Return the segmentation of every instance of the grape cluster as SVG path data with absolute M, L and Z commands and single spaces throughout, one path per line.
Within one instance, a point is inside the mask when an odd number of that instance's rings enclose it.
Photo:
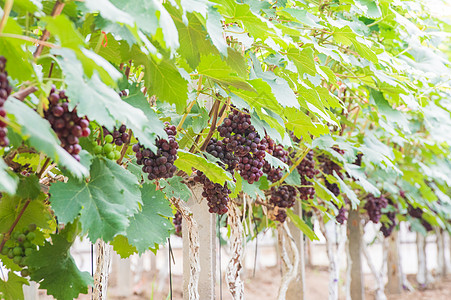
M 169 178 L 173 176 L 176 170 L 174 162 L 177 158 L 177 154 L 178 144 L 175 138 L 177 132 L 175 126 L 168 123 L 167 122 L 165 130 L 168 136 L 168 140 L 159 138 L 156 142 L 157 153 L 152 152 L 151 150 L 138 143 L 132 146 L 132 148 L 136 156 L 138 165 L 143 165 L 142 170 L 148 174 L 148 179 L 151 180 L 162 178 Z
M 101 154 L 109 159 L 113 160 L 117 160 L 121 157 L 121 153 L 119 150 L 115 150 L 113 144 L 111 144 L 113 140 L 113 136 L 108 134 L 105 138 L 105 143 L 102 147 L 102 145 L 97 145 L 97 141 L 93 143 L 94 149 L 94 153 L 98 155 Z
M 232 171 L 237 167 L 239 160 L 233 153 L 233 152 L 228 151 L 226 146 L 224 142 L 222 140 L 218 140 L 214 138 L 211 138 L 208 145 L 206 151 L 213 156 L 220 159 L 226 166 L 221 166 L 225 169 L 229 171 Z
M 369 194 L 366 200 L 364 207 L 367 211 L 370 220 L 374 223 L 378 223 L 382 215 L 381 209 L 382 211 L 382 209 L 387 207 L 388 203 L 388 201 L 384 196 L 376 197 L 372 194 Z
M 30 255 L 36 249 L 36 245 L 31 242 L 36 238 L 35 229 L 36 231 L 36 224 L 31 224 L 20 231 L 16 231 L 12 234 L 11 239 L 6 242 L 2 250 L 1 254 L 4 255 L 13 260 L 13 262 L 23 268 L 26 266 L 26 257 Z M 21 272 L 21 276 L 25 277 L 29 275 L 28 269 L 23 269 Z M 4 237 L 0 239 L 1 242 Z
M 251 118 L 247 110 L 241 112 L 234 108 L 233 107 L 231 112 L 221 125 L 218 128 L 219 133 L 224 139 L 222 140 L 225 145 L 228 152 L 233 152 L 234 155 L 238 157 L 237 169 L 238 169 L 242 178 L 251 183 L 258 181 L 263 174 L 262 168 L 264 164 L 265 151 L 268 145 L 268 143 L 264 137 L 262 140 L 251 123 Z
M 363 153 L 358 153 L 356 159 L 353 163 L 354 164 L 358 166 L 361 166 Z
M 296 201 L 297 191 L 295 187 L 287 185 L 283 185 L 283 186 L 276 187 L 272 187 L 270 191 L 271 195 L 269 201 L 269 202 L 275 206 L 285 208 L 289 208 L 293 207 Z
M 396 216 L 396 212 L 393 212 L 391 211 L 386 213 L 387 218 L 390 220 L 390 223 L 382 223 L 380 230 L 383 233 L 384 237 L 389 237 L 394 229 L 396 225 L 396 221 L 395 220 Z
M 6 58 L 0 55 L 0 117 L 6 120 L 6 112 L 3 107 L 5 102 L 10 94 L 12 90 L 12 88 L 9 84 L 7 77 L 8 75 L 5 69 L 6 67 Z M 0 119 L 0 147 L 5 147 L 9 145 L 9 141 L 7 137 L 7 125 L 4 121 Z
M 221 184 L 211 182 L 202 171 L 197 171 L 195 176 L 194 181 L 203 185 L 203 191 L 202 196 L 207 199 L 210 213 L 216 213 L 221 215 L 226 213 L 228 210 L 227 206 L 230 199 L 229 196 L 231 192 L 226 183 L 222 186 Z
M 336 220 L 339 224 L 343 225 L 344 223 L 347 219 L 345 206 L 343 205 L 340 209 L 339 207 L 338 213 L 335 218 Z
M 103 132 L 105 139 L 109 136 L 113 137 L 107 139 L 110 140 L 106 142 L 111 143 L 112 143 L 116 145 L 117 146 L 121 146 L 125 143 L 129 142 L 130 138 L 129 134 L 126 132 L 127 128 L 125 125 L 121 125 L 118 130 L 115 126 L 112 133 L 107 129 L 103 126 Z
M 268 136 L 265 137 L 268 145 L 266 151 L 266 152 L 272 155 L 280 160 L 285 163 L 288 163 L 289 159 L 289 155 L 288 151 L 285 150 L 281 144 L 276 145 L 274 141 Z M 271 166 L 267 161 L 263 166 L 263 172 L 267 174 L 268 178 L 268 180 L 272 182 L 276 182 L 280 180 L 283 176 L 283 173 L 281 168 L 275 168 Z
M 300 193 L 300 198 L 303 200 L 313 199 L 315 194 L 315 190 L 312 184 L 308 179 L 312 179 L 319 174 L 319 170 L 315 169 L 314 153 L 311 149 L 302 161 L 297 167 L 298 172 L 301 176 L 301 181 L 302 187 L 299 187 L 298 189 Z
M 285 222 L 285 221 L 287 217 L 287 215 L 286 210 L 282 209 L 277 209 L 277 211 L 275 215 L 275 219 L 281 223 Z
M 68 98 L 65 94 L 64 90 L 57 91 L 55 87 L 52 87 L 48 98 L 49 102 L 49 106 L 44 115 L 51 125 L 61 142 L 61 146 L 77 160 L 80 161 L 79 154 L 82 148 L 79 144 L 79 137 L 86 137 L 90 135 L 89 122 L 86 117 L 78 117 L 76 107 L 70 112 L 69 107 Z
M 343 179 L 343 175 L 341 172 L 341 167 L 336 163 L 329 158 L 324 156 L 319 157 L 323 162 L 322 166 L 323 170 L 324 173 L 330 175 L 334 175 L 334 170 L 340 178 Z M 340 193 L 340 189 L 337 183 L 330 183 L 326 178 L 325 180 L 325 184 L 326 188 L 330 191 L 337 197 Z M 344 154 L 344 150 L 342 150 L 336 147 L 333 147 L 333 149 L 342 155 Z
M 174 216 L 173 221 L 172 219 L 175 229 L 175 233 L 177 236 L 181 236 L 182 234 L 182 216 L 180 212 L 178 210 Z
M 423 215 L 423 211 L 421 208 L 417 207 L 418 208 L 412 208 L 414 207 L 409 204 L 408 209 L 408 213 L 411 217 L 419 219 L 424 228 L 428 231 L 428 232 L 433 230 L 433 229 L 432 225 L 425 220 L 422 216 Z

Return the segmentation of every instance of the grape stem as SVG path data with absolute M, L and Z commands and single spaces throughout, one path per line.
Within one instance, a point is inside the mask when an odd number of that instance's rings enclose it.
M 186 119 L 192 108 L 196 102 L 194 99 L 186 109 L 185 113 L 182 118 L 177 127 L 177 131 L 179 131 L 182 127 Z M 197 96 L 199 96 L 202 85 L 202 75 L 200 75 L 198 81 L 197 92 Z
M 9 17 L 13 4 L 14 0 L 6 0 L 5 5 L 3 10 L 3 14 L 2 18 L 0 22 L 0 33 L 2 33 L 5 26 Z
M 31 86 L 14 93 L 12 96 L 17 99 L 21 101 L 24 101 L 25 98 L 31 94 L 37 91 L 38 89 L 38 88 L 34 86 Z
M 215 130 L 216 130 L 216 126 L 218 115 L 219 106 L 220 102 L 217 98 L 212 108 L 213 113 L 212 116 L 212 123 L 209 129 L 209 130 L 208 134 L 201 147 L 201 151 L 205 151 L 211 138 L 212 137 Z
M 4 236 L 2 242 L 1 240 L 0 248 L 0 252 L 1 252 L 6 242 L 10 238 L 11 234 L 18 223 L 24 212 L 28 206 L 31 201 L 31 199 L 27 199 L 27 200 L 17 216 L 7 233 Z
M 33 55 L 35 58 L 39 57 L 43 50 L 44 46 L 45 45 L 41 42 L 44 42 L 49 38 L 50 34 L 50 32 L 45 29 L 40 39 L 39 45 Z M 53 10 L 51 14 L 52 17 L 56 17 L 56 16 L 60 15 L 66 3 L 60 2 L 60 0 L 57 0 L 53 8 Z
M 42 178 L 40 177 L 44 174 L 43 173 L 47 167 L 50 161 L 50 158 L 47 157 L 47 158 L 42 166 L 41 170 L 40 168 L 38 175 L 37 173 L 38 178 Z

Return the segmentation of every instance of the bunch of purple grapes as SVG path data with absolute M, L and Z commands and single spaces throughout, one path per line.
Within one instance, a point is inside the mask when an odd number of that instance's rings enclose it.
M 177 154 L 178 144 L 175 138 L 177 132 L 175 126 L 167 124 L 165 130 L 168 136 L 168 140 L 159 138 L 156 142 L 157 153 L 155 153 L 149 149 L 138 143 L 132 146 L 132 148 L 135 153 L 138 165 L 142 165 L 142 171 L 148 174 L 148 179 L 151 180 L 162 178 L 172 178 L 176 170 L 174 162 L 177 158 Z
M 55 87 L 52 87 L 48 98 L 49 102 L 49 107 L 44 113 L 44 117 L 48 120 L 61 142 L 61 146 L 68 152 L 78 161 L 80 161 L 79 154 L 82 148 L 79 144 L 79 137 L 87 137 L 90 135 L 89 122 L 86 117 L 79 117 L 77 114 L 77 109 L 70 110 L 69 107 L 68 98 L 65 94 L 64 90 L 57 91 Z
M 396 226 L 396 222 L 395 220 L 396 216 L 396 212 L 395 212 L 390 211 L 386 213 L 387 218 L 390 220 L 390 223 L 382 223 L 380 230 L 383 233 L 384 237 L 389 237 Z
M 277 145 L 275 143 L 269 136 L 266 136 L 265 138 L 268 144 L 266 151 L 268 153 L 272 155 L 280 160 L 285 163 L 288 163 L 289 159 L 289 154 L 287 150 L 285 150 L 281 144 Z M 280 180 L 283 176 L 283 173 L 281 168 L 275 168 L 271 166 L 267 161 L 263 166 L 263 172 L 267 174 L 268 178 L 268 180 L 272 182 L 276 182 Z
M 127 128 L 125 125 L 121 125 L 117 130 L 115 126 L 112 133 L 107 129 L 104 126 L 103 129 L 104 136 L 111 135 L 113 138 L 112 144 L 113 143 L 118 146 L 122 146 L 125 143 L 129 142 L 130 138 L 129 134 L 126 132 Z
M 226 146 L 224 142 L 222 140 L 218 140 L 214 138 L 211 138 L 208 145 L 206 151 L 213 156 L 220 159 L 225 165 L 220 166 L 229 171 L 233 171 L 237 166 L 239 162 L 239 159 L 233 153 L 233 152 L 228 151 Z
M 343 225 L 344 223 L 347 219 L 346 213 L 347 211 L 344 205 L 340 208 L 339 207 L 338 213 L 335 218 L 336 220 L 339 224 Z
M 378 223 L 382 215 L 382 214 L 381 210 L 387 207 L 388 203 L 388 201 L 384 196 L 376 197 L 372 194 L 369 194 L 366 200 L 366 202 L 364 208 L 366 209 L 370 219 L 374 224 Z
M 298 172 L 301 176 L 301 181 L 302 187 L 299 187 L 298 189 L 300 193 L 300 198 L 303 200 L 313 199 L 315 194 L 315 190 L 312 184 L 308 179 L 312 179 L 319 174 L 319 170 L 315 169 L 314 153 L 311 149 L 302 161 L 297 167 Z
M 280 222 L 281 223 L 285 222 L 285 221 L 287 217 L 287 215 L 286 210 L 282 209 L 277 209 L 277 213 L 275 215 L 275 220 Z
M 182 216 L 180 212 L 178 210 L 174 216 L 173 221 L 173 222 L 175 229 L 175 233 L 177 236 L 181 236 L 182 234 Z
M 6 71 L 6 58 L 0 55 L 0 117 L 3 119 L 0 119 L 0 147 L 5 147 L 9 145 L 9 141 L 7 135 L 7 128 L 6 118 L 6 112 L 4 108 L 3 109 L 4 104 L 11 92 L 12 88 L 9 84 L 7 77 L 8 75 Z
M 420 208 L 419 207 L 415 208 L 409 204 L 408 209 L 408 213 L 411 217 L 419 219 L 421 223 L 426 230 L 428 232 L 433 230 L 433 229 L 432 225 L 425 220 L 422 216 L 423 216 L 423 210 Z
M 264 137 L 262 140 L 251 123 L 251 118 L 247 110 L 241 112 L 234 108 L 233 107 L 231 112 L 221 125 L 217 128 L 220 134 L 223 138 L 223 142 L 226 146 L 226 150 L 233 153 L 239 159 L 237 167 L 242 177 L 251 184 L 259 180 L 259 179 L 263 174 L 262 168 L 264 164 L 265 151 L 268 145 L 268 143 Z
M 228 209 L 227 205 L 230 199 L 229 194 L 230 196 L 231 192 L 226 183 L 222 186 L 222 184 L 214 183 L 207 178 L 201 171 L 197 171 L 195 176 L 194 181 L 203 185 L 203 191 L 202 196 L 207 199 L 210 213 L 216 213 L 221 215 L 227 213 Z
M 296 188 L 292 186 L 287 185 L 283 185 L 283 186 L 276 187 L 272 187 L 270 191 L 271 195 L 269 201 L 269 202 L 275 206 L 285 208 L 289 208 L 293 207 L 296 202 L 297 192 Z
M 343 179 L 343 175 L 341 172 L 341 166 L 340 166 L 329 158 L 324 156 L 319 157 L 323 162 L 322 166 L 323 170 L 324 173 L 330 175 L 334 175 L 334 170 L 340 178 Z M 326 178 L 325 180 L 325 184 L 326 188 L 330 191 L 337 197 L 340 193 L 340 189 L 337 183 L 330 183 Z M 336 147 L 333 147 L 333 149 L 342 155 L 344 154 L 344 150 L 342 150 Z

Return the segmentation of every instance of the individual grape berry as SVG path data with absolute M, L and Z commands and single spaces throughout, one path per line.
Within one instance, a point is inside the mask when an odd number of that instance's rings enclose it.
M 89 136 L 90 132 L 89 125 L 89 121 L 84 117 L 78 117 L 77 110 L 75 107 L 71 112 L 69 109 L 68 99 L 63 90 L 57 91 L 55 87 L 52 87 L 48 98 L 49 102 L 49 107 L 44 113 L 44 117 L 48 120 L 61 142 L 61 146 L 77 160 L 80 161 L 79 154 L 81 150 L 81 146 L 79 144 L 79 138 Z
M 297 197 L 297 190 L 295 187 L 287 185 L 283 185 L 283 186 L 276 187 L 272 187 L 270 191 L 271 195 L 269 200 L 270 204 L 271 204 L 278 207 L 287 208 L 293 207 L 296 201 Z
M 366 209 L 370 219 L 373 223 L 377 224 L 381 218 L 382 214 L 381 210 L 387 207 L 388 203 L 388 201 L 384 196 L 376 197 L 372 194 L 369 194 L 366 200 L 364 207 Z
M 174 216 L 173 221 L 173 222 L 175 229 L 175 234 L 178 236 L 182 236 L 182 216 L 180 212 L 178 210 Z
M 196 171 L 196 174 L 194 178 L 194 181 L 203 185 L 203 191 L 202 196 L 207 199 L 210 213 L 216 213 L 220 215 L 227 213 L 228 209 L 227 205 L 230 199 L 229 196 L 231 193 L 230 189 L 228 189 L 226 182 L 223 187 L 221 184 L 211 182 L 201 171 Z
M 5 147 L 9 145 L 9 141 L 7 135 L 7 124 L 5 121 L 7 120 L 6 116 L 6 112 L 3 106 L 5 102 L 11 93 L 12 89 L 7 78 L 8 75 L 5 69 L 6 65 L 6 58 L 0 55 L 0 117 L 3 119 L 0 119 L 0 147 Z
M 28 269 L 25 269 L 21 270 L 21 275 L 22 277 L 26 277 L 30 275 L 29 270 Z
M 167 124 L 165 130 L 168 136 L 168 140 L 159 138 L 156 142 L 157 153 L 152 152 L 150 149 L 146 148 L 138 143 L 132 147 L 136 157 L 138 165 L 142 165 L 143 172 L 148 174 L 148 179 L 151 180 L 162 178 L 171 178 L 177 169 L 174 164 L 174 162 L 177 158 L 177 154 L 178 144 L 175 138 L 177 131 L 175 126 Z

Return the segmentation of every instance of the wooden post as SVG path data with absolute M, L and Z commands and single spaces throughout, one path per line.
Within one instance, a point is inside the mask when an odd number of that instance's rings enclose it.
M 99 239 L 96 243 L 96 270 L 94 276 L 94 291 L 93 300 L 103 300 L 107 299 L 107 289 L 108 285 L 109 271 L 111 263 L 111 254 L 112 250 L 110 245 Z
M 298 271 L 295 279 L 289 285 L 286 296 L 287 300 L 305 300 L 305 272 L 304 249 L 304 236 L 301 230 L 294 225 L 293 222 L 289 222 L 288 226 L 297 247 L 297 250 L 299 254 L 299 260 Z M 298 200 L 293 208 L 293 212 L 302 218 L 302 208 Z
M 386 290 L 388 294 L 400 294 L 402 291 L 402 274 L 400 269 L 399 246 L 398 231 L 394 230 L 391 234 L 387 239 L 388 244 L 387 263 L 387 271 L 388 281 L 386 286 Z
M 426 238 L 421 233 L 417 233 L 417 243 L 418 263 L 417 282 L 421 285 L 422 289 L 426 287 L 428 283 L 428 274 L 426 256 Z
M 445 253 L 445 246 L 444 233 L 442 228 L 436 228 L 436 234 L 437 254 L 437 275 L 441 277 L 446 277 L 447 269 Z
M 348 280 L 350 280 L 349 286 L 350 290 L 349 297 L 353 300 L 364 300 L 364 285 L 362 267 L 362 253 L 361 249 L 362 243 L 362 229 L 360 216 L 358 210 L 350 210 L 347 223 L 348 245 Z
M 192 213 L 192 216 L 196 221 L 198 225 L 199 243 L 200 270 L 198 292 L 199 290 L 199 299 L 206 300 L 211 300 L 215 299 L 215 276 L 216 272 L 215 268 L 216 256 L 216 232 L 215 219 L 216 215 L 209 213 L 207 202 L 202 196 L 202 188 L 199 184 L 192 188 L 192 195 L 187 204 Z M 191 274 L 190 266 L 189 239 L 186 233 L 188 229 L 183 219 L 182 221 L 183 243 L 183 300 L 199 300 L 189 298 L 189 285 Z

